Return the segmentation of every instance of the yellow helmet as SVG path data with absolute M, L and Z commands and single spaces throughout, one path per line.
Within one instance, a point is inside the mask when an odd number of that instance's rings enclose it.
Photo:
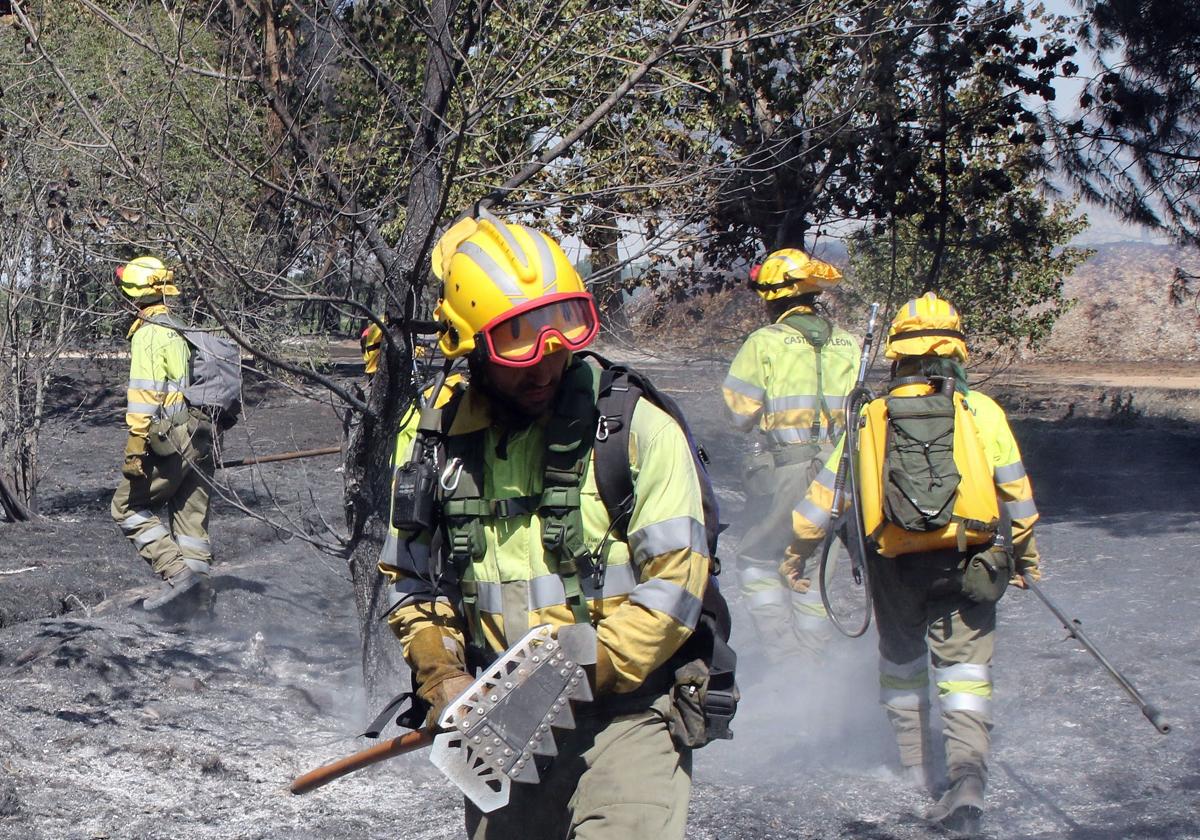
M 173 284 L 173 271 L 169 270 L 158 258 L 151 256 L 141 256 L 118 268 L 116 274 L 120 289 L 127 296 L 134 299 L 151 296 L 170 295 L 179 295 L 179 290 Z
M 750 287 L 766 301 L 821 292 L 836 285 L 842 278 L 841 272 L 832 265 L 809 256 L 799 249 L 786 248 L 771 253 L 761 265 L 757 265 L 751 270 Z
M 435 246 L 432 257 L 434 274 L 443 280 L 442 295 L 433 315 L 445 328 L 438 344 L 447 358 L 458 358 L 476 350 L 497 364 L 520 367 L 536 364 L 546 353 L 563 348 L 580 350 L 594 339 L 599 327 L 594 301 L 558 243 L 548 235 L 524 226 L 503 222 L 483 210 L 478 219 L 464 219 L 454 225 Z
M 920 297 L 910 300 L 901 308 L 893 319 L 889 330 L 885 354 L 887 358 L 894 359 L 905 356 L 919 356 L 932 355 L 955 358 L 963 362 L 967 361 L 968 353 L 958 311 L 950 302 L 940 298 L 933 292 L 928 292 Z

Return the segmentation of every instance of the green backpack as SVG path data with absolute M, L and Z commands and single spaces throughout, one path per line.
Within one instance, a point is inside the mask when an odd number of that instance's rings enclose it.
M 883 473 L 883 518 L 907 531 L 918 532 L 938 531 L 950 523 L 961 478 L 954 459 L 955 404 L 951 396 L 939 392 L 920 396 L 886 398 L 888 420 Z

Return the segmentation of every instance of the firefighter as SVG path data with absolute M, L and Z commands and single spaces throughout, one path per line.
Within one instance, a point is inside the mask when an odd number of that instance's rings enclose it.
M 589 668 L 595 702 L 576 708 L 577 729 L 557 734 L 558 754 L 537 785 L 513 784 L 509 805 L 486 815 L 467 801 L 466 831 L 471 838 L 683 838 L 690 790 L 691 750 L 676 745 L 668 729 L 673 656 L 694 629 L 709 572 L 701 489 L 687 438 L 670 416 L 643 398 L 633 410 L 628 458 L 638 501 L 623 537 L 610 533 L 608 512 L 596 494 L 594 448 L 550 450 L 547 441 L 594 434 L 595 368 L 572 356 L 592 341 L 600 328 L 594 301 L 556 240 L 529 227 L 503 222 L 485 212 L 452 226 L 435 250 L 432 262 L 444 288 L 435 315 L 444 327 L 439 346 L 448 359 L 468 358 L 469 384 L 461 384 L 447 411 L 444 463 L 459 465 L 450 488 L 442 477 L 442 505 L 459 504 L 458 516 L 446 515 L 438 541 L 452 574 L 434 574 L 430 558 L 431 535 L 391 531 L 379 568 L 391 583 L 394 609 L 388 620 L 413 671 L 418 696 L 430 703 L 429 722 L 471 684 L 468 649 L 492 659 L 537 624 L 592 623 L 596 634 L 596 665 Z M 579 573 L 567 555 L 579 548 L 595 553 L 606 569 L 603 582 Z M 397 437 L 397 464 L 405 463 L 414 432 L 410 423 Z M 552 489 L 567 499 L 559 509 L 534 502 Z M 562 452 L 584 451 L 584 459 L 565 468 Z M 440 585 L 453 577 L 462 583 L 457 591 Z M 591 420 L 575 424 L 581 405 Z
M 993 686 L 991 676 L 997 601 L 1008 584 L 1025 589 L 1022 573 L 1039 580 L 1039 557 L 1032 528 L 1039 517 L 1020 453 L 1003 410 L 988 396 L 968 388 L 963 364 L 968 356 L 958 311 L 948 302 L 931 293 L 907 302 L 890 324 L 886 354 L 893 362 L 888 398 L 921 397 L 951 387 L 956 406 L 952 459 L 959 481 L 952 493 L 953 515 L 943 530 L 919 532 L 899 528 L 879 513 L 897 497 L 880 473 L 883 460 L 898 444 L 886 434 L 898 411 L 882 397 L 867 405 L 857 440 L 857 477 L 865 532 L 872 536 L 867 561 L 879 636 L 881 701 L 894 730 L 906 777 L 938 793 L 941 785 L 929 784 L 929 676 L 936 684 L 943 732 L 948 788 L 928 813 L 928 819 L 952 829 L 973 828 L 983 810 L 992 717 Z M 792 577 L 805 556 L 814 553 L 830 520 L 840 445 L 793 515 L 796 539 L 780 571 Z M 929 447 L 921 457 L 930 473 L 937 447 Z M 964 512 L 967 505 L 994 512 L 980 515 Z
M 214 466 L 212 455 L 213 424 L 203 412 L 187 407 L 183 391 L 188 383 L 190 351 L 184 336 L 167 324 L 173 322 L 166 300 L 179 294 L 172 272 L 156 257 L 142 255 L 116 270 L 118 285 L 123 295 L 137 307 L 137 317 L 128 333 L 131 357 L 127 396 L 126 423 L 128 430 L 120 483 L 111 502 L 110 513 L 140 555 L 163 581 L 159 590 L 143 601 L 144 609 L 154 611 L 168 607 L 181 618 L 207 601 L 212 557 L 208 534 L 209 492 Z M 165 507 L 169 513 L 169 525 L 160 520 L 154 510 Z
M 360 336 L 360 347 L 364 364 L 364 374 L 370 379 L 377 371 L 383 342 L 382 329 L 375 321 L 371 321 L 363 330 Z
M 777 571 L 791 538 L 791 513 L 828 455 L 844 424 L 844 400 L 855 384 L 859 352 L 856 340 L 817 310 L 817 296 L 840 281 L 842 274 L 834 267 L 793 248 L 774 252 L 752 270 L 749 286 L 765 301 L 772 323 L 751 333 L 736 355 L 723 384 L 723 396 L 736 429 L 756 437 L 745 471 L 746 509 L 754 517 L 739 546 L 737 560 L 743 598 L 761 640 L 760 648 L 769 664 L 799 657 L 810 661 L 819 656 L 830 633 L 812 568 L 804 568 L 794 588 L 790 588 Z

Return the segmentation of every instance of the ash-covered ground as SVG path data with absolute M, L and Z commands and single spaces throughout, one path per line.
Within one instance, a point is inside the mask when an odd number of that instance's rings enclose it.
M 236 509 L 233 500 L 296 531 L 318 534 L 323 520 L 341 525 L 341 476 L 337 457 L 241 468 L 222 473 L 227 496 L 213 507 L 217 602 L 212 621 L 179 627 L 149 619 L 138 603 L 153 582 L 107 515 L 121 452 L 120 370 L 91 370 L 57 395 L 65 409 L 44 434 L 48 474 L 42 486 L 42 524 L 0 523 L 0 837 L 35 840 L 102 838 L 449 838 L 462 836 L 460 796 L 420 755 L 393 760 L 298 798 L 286 791 L 295 775 L 372 743 L 353 737 L 372 715 L 361 693 L 356 619 L 344 563 Z M 1200 639 L 1195 607 L 1200 591 L 1200 428 L 1160 424 L 1116 407 L 1105 416 L 1085 417 L 1065 406 L 1102 404 L 1093 393 L 1042 390 L 1034 401 L 1026 388 L 1019 397 L 1039 411 L 1015 422 L 1043 518 L 1038 534 L 1047 572 L 1043 589 L 1080 621 L 1090 637 L 1173 722 L 1171 735 L 1159 735 L 1112 681 L 1031 594 L 1011 590 L 1002 602 L 996 664 L 997 718 L 984 836 L 996 838 L 1200 838 L 1200 740 L 1196 733 Z M 836 640 L 825 668 L 807 673 L 754 674 L 756 642 L 737 603 L 736 568 L 727 560 L 723 584 L 737 615 L 734 641 L 747 665 L 735 739 L 698 751 L 688 835 L 698 838 L 917 838 L 942 836 L 919 819 L 929 800 L 898 780 L 891 735 L 876 701 L 875 639 Z M 341 422 L 329 405 L 280 388 L 258 388 L 226 445 L 228 457 L 260 453 L 319 447 L 340 441 Z M 646 366 L 681 401 L 714 461 L 713 474 L 730 520 L 742 506 L 737 469 L 745 442 L 724 427 L 717 367 Z M 735 524 L 723 538 L 722 555 L 733 558 L 741 528 Z

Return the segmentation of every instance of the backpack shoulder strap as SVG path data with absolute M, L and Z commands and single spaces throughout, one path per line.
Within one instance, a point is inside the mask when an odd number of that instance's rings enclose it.
M 638 379 L 630 374 L 628 369 L 618 364 L 602 369 L 597 402 L 598 420 L 595 445 L 595 479 L 598 492 L 607 511 L 614 531 L 623 538 L 633 509 L 633 484 L 628 455 L 632 419 L 636 404 L 644 392 Z

